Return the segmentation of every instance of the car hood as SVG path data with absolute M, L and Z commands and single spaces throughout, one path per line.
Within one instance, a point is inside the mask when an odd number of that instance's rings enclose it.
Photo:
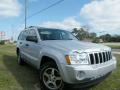
M 45 45 L 59 49 L 64 50 L 70 51 L 73 50 L 85 50 L 83 51 L 87 50 L 89 51 L 93 50 L 97 51 L 106 50 L 110 50 L 110 48 L 106 46 L 99 44 L 94 43 L 86 42 L 75 40 L 48 40 L 46 41 L 42 41 L 44 42 L 44 46 Z

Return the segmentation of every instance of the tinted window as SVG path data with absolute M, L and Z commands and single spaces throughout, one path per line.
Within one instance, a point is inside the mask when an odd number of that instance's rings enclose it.
M 21 32 L 18 37 L 18 40 L 21 40 L 22 36 L 22 32 Z
M 31 29 L 30 31 L 29 29 L 28 35 L 31 36 L 37 36 L 36 32 L 34 31 L 36 30 Z
M 26 37 L 29 36 L 32 38 L 34 38 L 38 39 L 37 36 L 36 32 L 34 31 L 36 30 L 30 29 L 32 30 L 27 30 L 26 33 Z M 31 40 L 31 42 L 32 42 L 32 41 Z
M 22 32 L 21 32 L 18 38 L 18 40 L 25 40 L 26 38 L 26 32 L 24 31 Z
M 76 39 L 70 32 L 62 30 L 56 29 L 38 29 L 39 34 L 42 40 L 75 40 Z

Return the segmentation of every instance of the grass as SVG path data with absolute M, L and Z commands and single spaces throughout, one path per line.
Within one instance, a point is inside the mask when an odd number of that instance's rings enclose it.
M 120 49 L 120 46 L 118 45 L 106 45 L 112 48 L 113 49 Z
M 101 44 L 106 45 L 112 48 L 113 49 L 120 49 L 120 43 L 118 42 L 119 43 L 115 42 L 111 42 L 109 43 L 103 43 Z
M 117 59 L 117 69 L 113 71 L 111 75 L 109 77 L 99 84 L 91 89 L 92 90 L 120 90 L 120 55 L 115 55 L 115 56 Z
M 5 46 L 0 46 L 0 90 L 37 90 L 36 85 L 40 84 L 39 83 L 37 70 L 33 68 L 28 65 L 20 66 L 17 64 L 17 61 L 15 51 L 15 46 L 13 45 L 3 45 Z M 93 87 L 89 90 L 120 90 L 120 55 L 114 55 L 116 56 L 118 61 L 117 65 L 117 69 L 113 71 L 113 73 L 105 80 L 96 86 Z
M 35 90 L 37 84 L 39 83 L 38 78 L 38 74 L 36 69 L 32 68 L 28 65 L 23 66 L 19 66 L 17 63 L 17 58 L 15 52 L 15 46 L 11 45 L 7 45 L 3 46 L 0 46 L 0 90 Z

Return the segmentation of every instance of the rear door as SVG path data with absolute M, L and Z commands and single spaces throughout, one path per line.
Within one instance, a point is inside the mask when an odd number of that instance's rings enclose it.
M 25 43 L 26 43 L 26 34 L 27 36 L 26 30 L 25 30 L 21 32 L 18 38 L 17 47 L 19 47 L 21 55 L 22 58 L 26 58 Z
M 37 43 L 39 42 L 26 41 L 26 50 L 28 58 L 28 61 L 35 66 L 36 66 L 39 59 L 40 50 L 41 48 L 39 44 Z M 39 41 L 37 33 L 34 29 L 30 29 L 32 30 L 28 30 L 28 36 L 33 36 L 37 37 L 38 41 Z

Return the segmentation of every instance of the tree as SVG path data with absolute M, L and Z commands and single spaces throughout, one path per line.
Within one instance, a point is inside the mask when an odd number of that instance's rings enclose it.
M 111 42 L 120 42 L 120 35 L 115 35 L 111 37 Z
M 86 38 L 89 38 L 89 32 L 83 28 L 78 28 L 80 29 L 74 28 L 72 32 L 79 40 L 82 40 Z
M 89 36 L 91 39 L 95 39 L 97 35 L 95 34 L 97 33 L 91 32 L 89 35 Z
M 2 40 L 1 42 L 0 40 L 0 45 L 4 45 L 5 43 L 6 42 Z
M 106 35 L 101 35 L 100 38 L 105 42 L 110 42 L 111 40 L 111 35 L 109 34 L 104 34 Z

